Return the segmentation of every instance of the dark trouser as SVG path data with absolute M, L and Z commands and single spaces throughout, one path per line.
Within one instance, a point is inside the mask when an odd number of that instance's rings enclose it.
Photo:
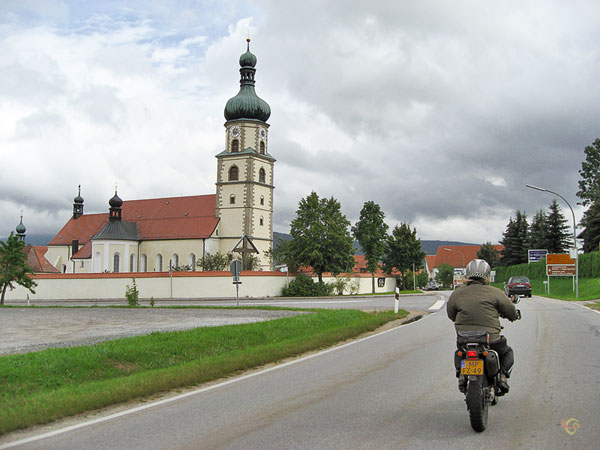
M 505 374 L 507 378 L 509 377 L 513 367 L 514 363 L 514 354 L 512 348 L 508 345 L 505 337 L 501 336 L 499 341 L 490 344 L 490 348 L 498 353 L 501 368 L 501 372 Z
M 490 348 L 498 353 L 501 368 L 501 372 L 505 374 L 507 378 L 509 377 L 513 367 L 514 363 L 514 354 L 512 348 L 508 346 L 506 338 L 502 335 L 499 340 L 494 343 L 490 343 Z M 463 359 L 455 355 L 455 367 L 457 371 L 457 378 L 460 373 L 460 360 Z

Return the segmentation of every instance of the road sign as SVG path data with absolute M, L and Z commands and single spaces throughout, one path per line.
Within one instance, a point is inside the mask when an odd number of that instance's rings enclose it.
M 548 254 L 547 257 L 547 264 L 551 265 L 552 264 L 562 264 L 560 265 L 569 264 L 575 264 L 575 259 L 571 258 L 569 254 Z
M 548 250 L 544 249 L 529 249 L 528 252 L 528 262 L 531 263 L 539 261 L 545 258 L 548 253 Z
M 547 276 L 575 276 L 575 272 L 576 272 L 574 264 L 553 264 L 551 265 L 547 265 Z
M 239 260 L 235 260 L 231 262 L 230 267 L 230 271 L 232 274 L 234 278 L 239 278 L 240 274 L 242 270 L 242 264 Z

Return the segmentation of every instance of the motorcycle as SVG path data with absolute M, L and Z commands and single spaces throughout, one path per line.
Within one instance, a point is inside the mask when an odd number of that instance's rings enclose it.
M 500 377 L 500 360 L 497 352 L 490 348 L 489 333 L 482 331 L 459 331 L 457 337 L 457 349 L 455 353 L 455 366 L 463 382 L 461 392 L 465 393 L 465 400 L 469 414 L 470 422 L 473 429 L 478 432 L 484 431 L 487 427 L 489 406 L 498 404 L 498 398 L 504 394 L 499 385 Z M 521 318 L 520 311 L 517 310 L 519 319 Z M 512 303 L 518 303 L 518 298 Z

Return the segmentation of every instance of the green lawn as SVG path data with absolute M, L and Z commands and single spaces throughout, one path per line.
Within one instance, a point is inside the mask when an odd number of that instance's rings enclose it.
M 192 330 L 154 334 L 105 342 L 91 346 L 51 349 L 38 352 L 0 357 L 0 434 L 84 412 L 185 386 L 190 386 L 217 379 L 312 350 L 326 347 L 375 329 L 390 321 L 406 317 L 407 311 L 367 313 L 355 310 L 311 310 L 310 314 L 250 324 L 200 328 Z
M 591 300 L 600 299 L 600 279 L 596 278 L 579 278 L 579 296 L 577 299 L 573 290 L 573 283 L 571 277 L 550 277 L 550 295 L 545 293 L 544 282 L 548 279 L 530 279 L 534 295 L 542 296 L 565 300 Z M 504 288 L 503 283 L 490 283 L 503 290 Z

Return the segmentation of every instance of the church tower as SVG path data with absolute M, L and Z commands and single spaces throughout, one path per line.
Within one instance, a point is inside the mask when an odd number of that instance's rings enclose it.
M 268 250 L 272 250 L 273 236 L 273 172 L 275 159 L 268 153 L 268 119 L 271 113 L 269 105 L 257 96 L 255 90 L 255 66 L 258 58 L 249 51 L 250 39 L 247 39 L 247 50 L 239 59 L 241 79 L 239 93 L 228 101 L 224 109 L 226 138 L 224 151 L 217 155 L 216 216 L 221 219 L 218 227 L 219 249 L 221 253 L 230 253 L 242 237 L 247 236 L 257 249 L 262 269 L 269 270 L 269 261 L 264 254 Z

